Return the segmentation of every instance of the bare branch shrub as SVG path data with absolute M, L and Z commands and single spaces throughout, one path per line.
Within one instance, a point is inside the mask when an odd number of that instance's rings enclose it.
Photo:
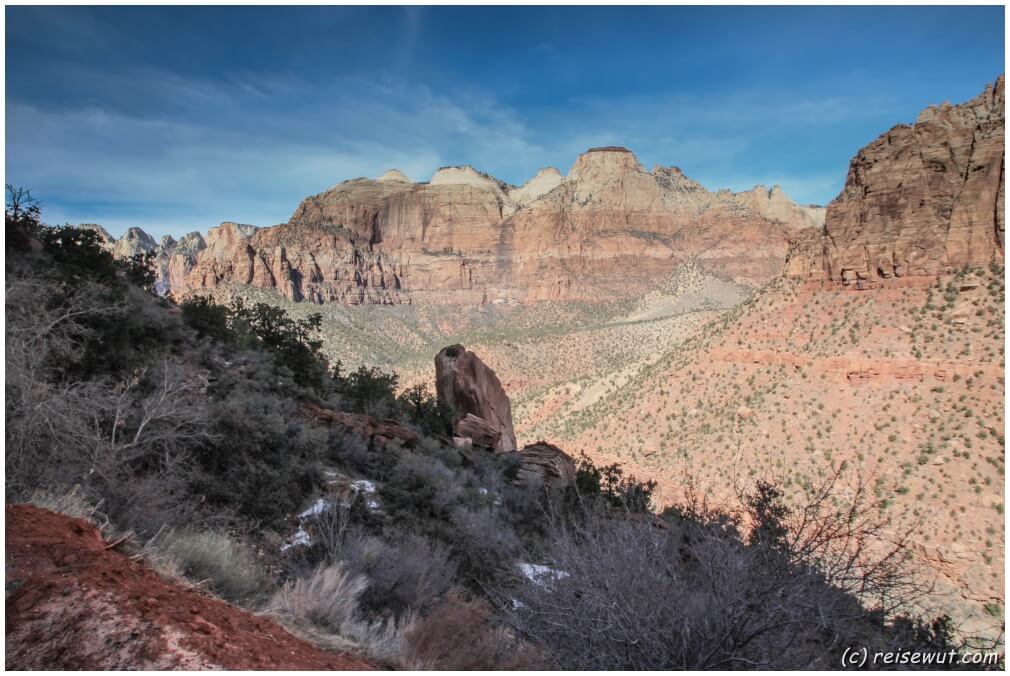
M 696 501 L 669 513 L 661 523 L 590 513 L 572 523 L 556 517 L 551 520 L 547 564 L 556 571 L 548 585 L 541 580 L 526 580 L 516 589 L 500 589 L 499 604 L 508 611 L 519 633 L 544 646 L 551 665 L 576 669 L 834 668 L 845 646 L 882 646 L 888 642 L 885 624 L 889 617 L 882 609 L 868 610 L 860 600 L 886 599 L 890 611 L 902 609 L 915 585 L 903 568 L 906 546 L 877 549 L 868 544 L 884 535 L 881 523 L 872 518 L 857 494 L 854 506 L 830 510 L 831 483 L 792 519 L 789 512 L 778 509 L 774 494 L 760 494 L 750 502 L 750 536 L 743 536 L 738 520 Z M 771 501 L 761 506 L 761 495 Z
M 86 284 L 67 293 L 56 282 L 9 268 L 5 286 L 5 463 L 7 492 L 16 494 L 30 487 L 61 479 L 61 483 L 74 484 L 73 477 L 54 477 L 52 472 L 62 459 L 61 455 L 74 448 L 73 442 L 85 423 L 77 413 L 80 385 L 62 381 L 58 376 L 61 369 L 78 358 L 83 344 L 94 333 L 82 321 L 88 317 L 114 317 L 125 310 L 121 303 L 103 301 L 92 285 Z
M 496 625 L 490 607 L 481 599 L 467 599 L 458 593 L 451 593 L 427 617 L 417 623 L 407 634 L 409 668 L 419 670 L 528 670 L 541 667 L 539 655 L 528 645 L 517 640 L 513 633 L 502 627 Z
M 814 489 L 802 507 L 787 516 L 785 549 L 793 565 L 816 569 L 823 576 L 826 583 L 851 593 L 866 605 L 889 617 L 912 611 L 918 602 L 932 591 L 932 586 L 913 571 L 910 544 L 919 527 L 918 522 L 896 532 L 882 515 L 866 481 L 858 480 L 845 501 L 835 505 L 835 500 L 841 492 L 840 480 L 844 465 Z

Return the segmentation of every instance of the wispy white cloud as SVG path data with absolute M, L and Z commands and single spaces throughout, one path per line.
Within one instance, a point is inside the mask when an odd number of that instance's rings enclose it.
M 416 180 L 426 180 L 442 164 L 469 162 L 489 170 L 513 170 L 541 152 L 514 114 L 488 96 L 465 93 L 451 98 L 423 86 L 347 78 L 321 85 L 329 95 L 319 96 L 320 83 L 268 80 L 254 84 L 242 81 L 218 88 L 172 76 L 153 86 L 149 77 L 139 87 L 141 94 L 156 89 L 177 108 L 199 108 L 200 115 L 123 112 L 97 106 L 65 110 L 46 109 L 11 101 L 7 107 L 7 176 L 34 189 L 70 220 L 101 220 L 173 232 L 207 227 L 227 218 L 266 225 L 286 220 L 301 198 L 352 177 L 377 175 L 396 166 Z M 177 225 L 164 222 L 173 214 L 190 214 Z
M 819 133 L 827 124 L 867 112 L 850 109 L 836 99 L 784 101 L 776 104 L 739 92 L 707 100 L 665 95 L 583 100 L 539 112 L 531 121 L 483 88 L 460 85 L 447 92 L 388 73 L 377 77 L 342 76 L 320 81 L 293 76 L 238 74 L 220 83 L 139 67 L 106 72 L 80 68 L 73 73 L 80 84 L 98 91 L 127 92 L 119 101 L 76 108 L 40 107 L 9 100 L 7 107 L 7 176 L 32 188 L 49 202 L 49 215 L 76 222 L 101 221 L 114 233 L 132 225 L 176 235 L 231 219 L 265 225 L 285 221 L 301 199 L 352 177 L 375 176 L 395 166 L 415 180 L 426 180 L 440 165 L 468 163 L 514 183 L 522 183 L 542 166 L 555 165 L 565 172 L 587 147 L 615 144 L 631 147 L 645 164 L 678 165 L 711 188 L 750 189 L 755 183 L 780 184 L 799 202 L 827 201 L 844 179 L 844 157 L 835 172 L 807 175 L 773 166 L 756 172 L 754 158 L 764 144 L 782 143 L 804 126 Z

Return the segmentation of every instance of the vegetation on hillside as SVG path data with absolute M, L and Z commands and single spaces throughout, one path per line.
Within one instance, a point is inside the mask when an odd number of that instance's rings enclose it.
M 881 550 L 872 546 L 883 527 L 873 501 L 858 493 L 843 505 L 828 481 L 803 508 L 786 508 L 777 486 L 756 484 L 738 516 L 711 509 L 700 496 L 657 515 L 651 499 L 655 485 L 580 457 L 575 485 L 557 491 L 515 483 L 518 457 L 455 448 L 448 437 L 445 412 L 423 384 L 398 393 L 396 374 L 327 363 L 321 352 L 318 317 L 294 318 L 274 306 L 236 302 L 226 306 L 197 298 L 179 305 L 153 294 L 148 259 L 113 260 L 90 230 L 46 226 L 30 194 L 9 188 L 6 215 L 6 499 L 72 509 L 119 533 L 131 533 L 153 566 L 208 583 L 214 594 L 278 618 L 294 631 L 328 648 L 355 648 L 396 667 L 464 669 L 486 668 L 647 669 L 708 668 L 838 668 L 845 649 L 967 650 L 945 619 L 925 620 L 912 613 L 923 588 L 908 574 L 904 541 Z M 307 404 L 395 420 L 420 434 L 413 449 L 358 437 L 349 429 L 314 424 L 304 413 Z

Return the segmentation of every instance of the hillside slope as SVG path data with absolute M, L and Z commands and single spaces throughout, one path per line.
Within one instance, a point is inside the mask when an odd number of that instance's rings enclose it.
M 5 505 L 6 561 L 5 646 L 6 668 L 22 670 L 83 669 L 106 670 L 133 669 L 151 670 L 258 669 L 368 670 L 373 668 L 366 660 L 352 655 L 330 654 L 289 634 L 273 622 L 165 580 L 139 562 L 111 549 L 92 524 L 28 505 Z

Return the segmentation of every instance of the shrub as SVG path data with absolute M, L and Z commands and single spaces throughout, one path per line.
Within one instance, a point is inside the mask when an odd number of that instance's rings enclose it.
M 330 459 L 359 472 L 364 472 L 368 470 L 370 462 L 370 456 L 367 442 L 361 436 L 338 425 L 334 425 L 329 428 L 327 443 L 327 454 Z
M 237 340 L 237 334 L 229 327 L 229 313 L 227 307 L 217 304 L 204 296 L 196 296 L 181 303 L 181 315 L 184 322 L 195 331 L 200 338 L 208 338 L 220 342 L 234 345 Z
M 269 605 L 271 611 L 301 620 L 328 632 L 339 634 L 345 633 L 348 626 L 357 620 L 358 610 L 358 599 L 368 586 L 368 581 L 364 576 L 351 573 L 344 565 L 340 563 L 319 568 L 307 578 L 294 580 L 285 585 L 275 593 Z
M 297 383 L 321 393 L 324 388 L 324 380 L 326 373 L 326 361 L 321 352 L 322 342 L 317 338 L 322 320 L 321 315 L 313 314 L 304 319 L 291 319 L 283 309 L 263 303 L 247 306 L 235 299 L 229 308 L 229 325 L 236 334 L 239 346 L 260 348 L 272 353 L 280 364 L 289 369 Z
M 905 572 L 907 535 L 899 534 L 889 549 L 876 549 L 867 544 L 889 529 L 858 490 L 851 506 L 837 506 L 830 500 L 832 480 L 825 487 L 815 488 L 809 502 L 793 513 L 783 508 L 774 486 L 762 485 L 747 501 L 754 527 L 749 537 L 740 533 L 733 519 L 694 504 L 668 512 L 662 529 L 648 522 L 589 512 L 577 523 L 553 519 L 545 561 L 554 572 L 550 581 L 524 579 L 518 587 L 501 586 L 499 597 L 521 635 L 540 641 L 550 665 L 572 669 L 829 668 L 839 663 L 841 646 L 921 648 L 926 636 L 946 649 L 955 648 L 943 633 L 925 631 L 924 625 L 903 616 L 925 589 Z
M 92 521 L 96 512 L 96 506 L 90 504 L 85 497 L 79 485 L 75 485 L 69 492 L 65 487 L 58 488 L 54 487 L 35 489 L 24 502 L 35 506 L 75 518 Z
M 495 626 L 491 610 L 485 601 L 478 599 L 467 599 L 458 593 L 452 593 L 425 618 L 417 623 L 407 634 L 409 668 L 417 670 L 527 670 L 541 667 L 539 657 L 527 644 L 518 641 L 501 627 Z
M 396 392 L 398 377 L 395 373 L 387 373 L 375 367 L 360 366 L 357 370 L 345 375 L 342 371 L 342 364 L 338 361 L 331 374 L 334 390 L 341 396 L 344 409 L 383 418 L 392 416 L 397 409 Z M 419 405 L 425 410 L 425 404 L 422 400 Z
M 612 506 L 621 508 L 629 512 L 644 513 L 651 511 L 651 499 L 657 484 L 653 481 L 639 482 L 634 475 L 626 476 L 619 463 L 598 467 L 589 457 L 582 453 L 576 462 L 576 482 L 575 487 L 581 499 L 602 499 Z
M 362 536 L 351 539 L 343 551 L 344 560 L 352 570 L 367 577 L 370 587 L 361 597 L 362 606 L 376 614 L 393 613 L 401 616 L 412 609 L 422 610 L 449 589 L 455 576 L 456 570 L 445 547 L 419 534 L 392 533 L 388 541 Z
M 249 547 L 224 534 L 205 531 L 201 532 L 178 532 L 169 534 L 161 547 L 175 562 L 179 570 L 187 577 L 197 582 L 207 580 L 211 589 L 224 599 L 234 602 L 252 602 L 269 588 L 269 579 L 258 563 L 255 555 Z
M 209 405 L 215 439 L 194 449 L 194 458 L 201 471 L 194 474 L 195 490 L 204 495 L 210 504 L 217 507 L 231 506 L 242 515 L 270 526 L 280 526 L 322 482 L 317 463 L 327 432 L 321 429 L 312 429 L 298 418 L 298 406 L 294 401 L 269 392 L 256 392 L 253 371 L 238 379 L 234 388 Z M 248 389 L 240 386 L 249 382 Z
M 437 459 L 407 453 L 400 456 L 389 477 L 380 490 L 383 503 L 393 516 L 409 522 L 428 522 L 448 519 L 451 507 L 459 500 L 461 489 L 453 472 Z
M 426 434 L 446 435 L 451 429 L 451 411 L 446 403 L 431 394 L 425 383 L 418 383 L 403 392 L 397 399 L 397 404 L 406 417 L 407 422 L 413 425 Z
M 383 621 L 370 622 L 361 617 L 358 605 L 360 596 L 368 587 L 367 579 L 363 576 L 350 573 L 343 563 L 318 568 L 309 577 L 289 582 L 274 595 L 268 606 L 269 611 L 308 633 L 307 638 L 325 647 L 333 647 L 334 638 L 352 641 L 370 657 L 388 664 L 399 665 L 403 663 L 405 635 L 413 625 L 414 617 L 409 614 L 398 619 L 390 618 Z
M 511 570 L 520 547 L 520 542 L 513 530 L 493 509 L 485 508 L 474 510 L 459 507 L 453 511 L 451 539 L 455 558 L 459 561 L 460 578 L 476 590 L 498 584 L 505 571 Z

